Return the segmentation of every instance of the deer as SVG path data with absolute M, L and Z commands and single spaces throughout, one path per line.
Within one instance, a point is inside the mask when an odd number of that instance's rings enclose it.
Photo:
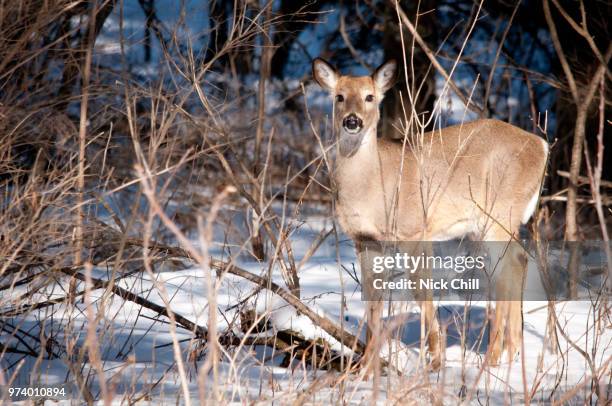
M 369 76 L 342 75 L 330 64 L 319 57 L 312 61 L 312 77 L 332 98 L 332 129 L 336 138 L 336 153 L 334 158 L 332 178 L 335 185 L 336 214 L 341 228 L 353 240 L 358 258 L 362 255 L 366 241 L 442 241 L 471 236 L 482 241 L 510 241 L 517 239 L 521 225 L 526 224 L 537 209 L 548 159 L 549 147 L 546 140 L 510 124 L 494 119 L 481 119 L 431 131 L 405 135 L 404 140 L 378 135 L 377 126 L 380 120 L 380 105 L 385 93 L 395 84 L 398 68 L 396 61 L 390 60 L 382 64 Z M 522 300 L 497 300 L 489 327 L 489 340 L 486 358 L 491 366 L 499 365 L 505 353 L 512 363 L 522 345 Z M 507 299 L 507 291 L 520 294 L 526 271 L 527 259 L 524 250 L 513 248 L 503 255 L 494 290 Z M 441 363 L 439 326 L 433 300 L 420 300 L 421 315 L 431 368 L 438 369 Z M 367 303 L 366 354 L 380 331 L 384 303 L 378 299 Z M 362 271 L 362 291 L 371 281 Z

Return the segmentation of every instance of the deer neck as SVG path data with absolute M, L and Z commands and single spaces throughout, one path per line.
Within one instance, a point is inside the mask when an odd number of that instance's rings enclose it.
M 338 195 L 338 203 L 341 205 L 353 205 L 358 207 L 361 201 L 366 200 L 370 197 L 375 196 L 380 196 L 382 186 L 380 180 L 380 164 L 377 141 L 376 128 L 372 128 L 367 131 L 353 149 L 343 149 L 341 144 L 344 140 L 340 139 L 335 165 L 335 178 Z M 356 141 L 349 141 L 350 144 Z

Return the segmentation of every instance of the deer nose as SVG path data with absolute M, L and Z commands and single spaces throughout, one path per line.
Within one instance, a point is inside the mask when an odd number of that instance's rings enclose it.
M 363 127 L 363 122 L 361 118 L 360 118 L 355 114 L 351 113 L 343 119 L 343 127 L 348 130 L 350 131 L 354 131 L 359 130 Z

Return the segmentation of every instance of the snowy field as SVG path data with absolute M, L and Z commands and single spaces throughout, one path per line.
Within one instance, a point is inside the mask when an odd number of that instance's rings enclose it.
M 446 337 L 445 361 L 439 372 L 428 371 L 420 356 L 420 321 L 418 307 L 413 303 L 395 303 L 385 315 L 385 333 L 390 337 L 381 350 L 381 355 L 397 368 L 384 370 L 378 397 L 379 403 L 427 403 L 434 400 L 449 404 L 464 401 L 470 404 L 524 403 L 527 395 L 533 403 L 545 403 L 571 392 L 570 403 L 580 404 L 591 396 L 591 361 L 595 369 L 610 368 L 612 333 L 611 326 L 593 322 L 599 317 L 589 301 L 556 303 L 555 309 L 563 334 L 558 336 L 558 347 L 553 349 L 550 332 L 546 330 L 548 309 L 545 302 L 524 302 L 524 349 L 515 361 L 492 368 L 484 363 L 488 333 L 486 326 L 487 303 L 439 302 L 438 314 Z M 123 403 L 141 399 L 157 404 L 184 404 L 180 373 L 185 373 L 192 399 L 200 399 L 203 378 L 209 388 L 214 384 L 212 374 L 202 378 L 199 374 L 206 360 L 201 341 L 180 325 L 172 334 L 167 317 L 116 296 L 101 298 L 101 290 L 94 290 L 85 300 L 93 302 L 100 318 L 96 331 L 103 374 L 114 389 L 116 402 Z M 339 372 L 317 370 L 296 357 L 287 367 L 282 365 L 284 356 L 265 346 L 239 345 L 222 351 L 217 373 L 220 402 L 234 404 L 289 404 L 294 402 L 314 404 L 362 404 L 371 401 L 373 383 L 359 370 L 347 376 Z M 337 241 L 331 234 L 299 271 L 303 303 L 364 339 L 365 302 L 361 300 L 361 289 L 352 274 L 356 260 L 351 241 L 340 234 Z M 277 296 L 263 291 L 253 296 L 256 286 L 234 275 L 222 274 L 217 292 L 217 326 L 220 334 L 232 328 L 238 337 L 246 337 L 241 330 L 238 309 L 250 306 L 269 318 L 274 331 L 293 331 L 311 339 L 322 338 L 337 352 L 351 352 Z M 119 280 L 117 284 L 164 307 L 164 295 L 169 299 L 171 311 L 201 326 L 208 326 L 208 272 L 194 266 L 188 269 L 171 269 L 152 275 L 145 272 Z M 77 344 L 74 348 L 81 348 L 87 338 L 89 320 L 85 303 L 78 301 L 70 321 L 72 329 L 61 315 L 68 310 L 65 304 L 28 313 L 26 317 L 13 319 L 13 324 L 37 337 L 41 323 L 52 318 L 53 323 L 45 325 L 46 334 L 61 342 Z M 64 383 L 69 370 L 69 360 L 78 355 L 65 353 L 58 359 L 23 357 L 18 354 L 5 356 L 3 363 L 19 360 L 8 369 L 16 385 L 34 381 L 50 384 Z M 291 241 L 298 262 L 318 236 L 332 227 L 327 217 L 310 215 L 293 235 Z M 264 268 L 239 254 L 236 265 L 259 276 Z M 86 376 L 98 373 L 96 368 L 85 360 L 83 370 Z M 106 280 L 109 276 L 103 269 L 93 269 L 92 277 Z M 52 285 L 50 298 L 64 296 L 59 285 Z M 185 363 L 179 367 L 174 356 L 178 347 Z M 220 259 L 222 254 L 218 249 L 213 255 Z M 277 271 L 275 281 L 282 285 Z M 65 337 L 65 331 L 73 331 L 70 337 Z M 91 386 L 100 390 L 99 383 Z

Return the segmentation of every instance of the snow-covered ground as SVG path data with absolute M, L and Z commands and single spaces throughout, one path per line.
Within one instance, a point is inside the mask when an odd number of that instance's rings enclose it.
M 483 365 L 487 339 L 485 303 L 444 302 L 439 304 L 438 314 L 446 334 L 445 361 L 441 370 L 433 372 L 423 368 L 420 358 L 420 321 L 418 307 L 413 303 L 395 303 L 391 312 L 386 314 L 385 323 L 392 339 L 386 342 L 381 352 L 402 374 L 389 370 L 383 376 L 378 396 L 381 403 L 407 402 L 426 403 L 434 390 L 436 399 L 452 404 L 464 399 L 470 403 L 499 402 L 524 403 L 526 390 L 532 402 L 547 403 L 577 386 L 575 398 L 579 404 L 591 393 L 591 369 L 582 351 L 591 359 L 596 369 L 610 367 L 612 332 L 609 325 L 594 325 L 593 307 L 589 301 L 556 303 L 557 316 L 564 333 L 558 337 L 559 347 L 553 352 L 547 325 L 547 307 L 545 302 L 524 302 L 524 349 L 517 361 L 493 367 Z M 115 401 L 126 401 L 127 393 L 132 400 L 144 395 L 155 404 L 183 403 L 180 375 L 173 346 L 174 339 L 180 348 L 192 398 L 197 402 L 199 391 L 198 374 L 207 359 L 200 341 L 194 341 L 192 332 L 179 327 L 173 340 L 167 318 L 112 295 L 103 302 L 98 289 L 90 295 L 100 318 L 96 331 L 105 377 L 114 385 Z M 218 372 L 223 403 L 289 403 L 303 395 L 303 402 L 360 404 L 372 396 L 372 380 L 365 380 L 359 371 L 342 380 L 340 372 L 315 370 L 297 360 L 287 368 L 281 367 L 282 356 L 273 354 L 269 346 L 246 346 L 222 352 Z M 357 262 L 351 243 L 344 235 L 336 240 L 330 235 L 299 272 L 303 302 L 363 338 L 365 306 L 358 283 L 349 274 Z M 240 334 L 237 304 L 244 301 L 262 314 L 269 314 L 274 329 L 298 331 L 307 337 L 325 339 L 335 351 L 348 350 L 277 296 L 264 292 L 251 296 L 256 286 L 236 276 L 224 274 L 217 292 L 217 325 L 220 333 L 230 328 Z M 168 270 L 154 275 L 143 273 L 118 281 L 119 285 L 163 306 L 162 291 L 169 297 L 171 310 L 202 326 L 208 326 L 207 275 L 203 269 L 196 268 Z M 84 312 L 73 312 L 72 327 L 67 328 L 66 304 L 31 312 L 23 318 L 15 318 L 13 324 L 38 337 L 41 323 L 53 319 L 45 324 L 47 335 L 67 346 L 72 338 L 81 346 L 86 338 L 88 322 L 85 303 L 79 302 L 75 305 Z M 67 353 L 56 359 L 39 359 L 6 353 L 2 361 L 6 377 L 14 376 L 14 385 L 36 382 L 48 384 L 63 383 L 69 374 L 68 362 L 78 360 L 79 354 Z M 327 217 L 311 215 L 292 236 L 292 245 L 298 262 L 318 234 L 332 226 Z M 260 276 L 265 268 L 256 262 L 238 255 L 237 265 Z M 93 380 L 92 393 L 99 387 L 95 368 L 84 358 L 83 374 Z M 94 270 L 94 277 L 105 278 L 105 271 Z M 210 373 L 204 380 L 211 386 L 213 377 Z M 274 279 L 282 285 L 279 273 L 275 271 Z M 609 382 L 602 382 L 604 392 L 609 389 Z M 65 294 L 56 287 L 56 297 Z M 22 359 L 10 368 L 11 361 Z

